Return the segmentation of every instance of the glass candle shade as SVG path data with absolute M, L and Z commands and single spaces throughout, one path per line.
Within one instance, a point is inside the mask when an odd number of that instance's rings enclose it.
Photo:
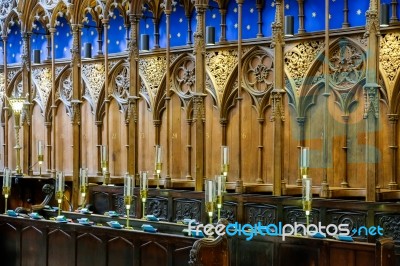
M 310 212 L 312 207 L 311 208 L 312 198 L 312 179 L 308 177 L 302 179 L 302 195 L 303 209 L 306 213 L 308 216 Z
M 80 168 L 80 191 L 83 197 L 84 196 L 85 196 L 87 190 L 88 182 L 88 173 L 87 175 L 88 169 L 86 168 Z

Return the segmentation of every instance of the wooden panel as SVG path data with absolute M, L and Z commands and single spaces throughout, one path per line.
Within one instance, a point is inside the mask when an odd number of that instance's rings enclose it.
M 22 259 L 21 265 L 24 266 L 46 265 L 46 239 L 42 231 L 37 228 L 32 226 L 28 226 L 23 229 L 21 233 L 21 253 L 23 254 Z
M 250 241 L 246 241 L 244 238 L 236 240 L 238 241 L 231 253 L 233 258 L 234 253 L 235 255 L 236 265 L 238 266 L 240 265 L 245 266 L 250 265 L 249 263 L 250 261 L 252 266 L 272 266 L 276 265 L 274 254 L 274 243 L 267 241 L 261 241 L 254 239 Z
M 110 130 L 109 135 L 109 171 L 111 176 L 122 176 L 126 173 L 127 169 L 127 151 L 126 147 L 127 143 L 126 133 L 126 127 L 124 121 L 124 113 L 120 112 L 118 103 L 113 99 L 110 104 L 109 113 L 109 126 Z
M 294 265 L 299 266 L 308 266 L 312 265 L 315 266 L 322 265 L 319 261 L 319 256 L 320 250 L 316 247 L 309 247 L 300 245 L 286 244 L 284 243 L 280 245 L 279 252 L 279 260 L 278 265 L 283 266 L 290 266 Z M 336 262 L 335 263 L 330 265 L 347 265 L 345 264 L 340 264 Z
M 61 262 L 65 265 L 71 266 L 75 265 L 75 242 L 72 238 L 70 234 L 62 230 L 55 229 L 49 232 L 48 237 L 48 265 L 56 265 Z
M 188 255 L 192 247 L 193 246 L 184 246 L 186 247 L 177 248 L 173 250 L 172 257 L 173 258 L 172 265 L 177 265 L 181 266 L 188 265 L 189 257 Z
M 73 152 L 72 145 L 72 129 L 71 122 L 70 118 L 66 112 L 64 104 L 60 103 L 57 108 L 56 121 L 55 120 L 56 134 L 55 147 L 56 157 L 56 161 L 55 168 L 59 171 L 63 171 L 67 175 L 72 175 L 72 156 Z
M 124 266 L 134 265 L 134 247 L 133 243 L 124 238 L 118 237 L 117 237 L 108 241 L 107 252 L 108 256 L 107 257 L 107 265 L 116 265 L 121 266 L 126 265 Z
M 166 248 L 161 245 L 158 243 L 150 241 L 151 242 L 147 242 L 140 246 L 140 261 L 141 265 L 158 265 L 156 266 L 168 265 L 168 259 L 167 252 Z
M 95 192 L 91 197 L 91 202 L 95 203 L 94 204 L 94 209 L 96 213 L 100 213 L 102 214 L 107 211 L 112 209 L 112 205 L 110 199 L 110 197 L 108 193 L 100 192 Z
M 45 116 L 41 115 L 41 110 L 39 104 L 35 104 L 33 108 L 33 117 L 35 117 L 34 123 L 31 124 L 32 130 L 32 143 L 31 141 L 32 149 L 32 161 L 34 165 L 32 170 L 37 173 L 39 172 L 39 165 L 37 162 L 38 156 L 37 158 L 38 150 L 38 141 L 41 140 L 44 146 L 43 149 L 44 154 L 44 158 L 47 158 L 46 139 L 46 130 L 44 122 L 44 117 Z M 44 173 L 48 166 L 47 165 L 47 160 L 45 159 L 41 167 L 42 169 L 42 173 Z
M 79 266 L 90 266 L 94 265 L 99 266 L 106 266 L 106 250 L 105 245 L 102 240 L 98 237 L 92 234 L 88 233 L 83 233 L 77 237 L 77 255 L 76 264 Z
M 91 110 L 90 104 L 85 99 L 82 104 L 81 111 L 81 144 L 82 142 L 81 149 L 82 167 L 88 167 L 88 175 L 95 175 L 97 172 L 97 162 L 98 150 L 96 146 L 97 144 L 97 127 L 95 124 L 95 118 Z
M 0 233 L 2 241 L 0 241 L 0 247 L 1 261 L 3 265 L 18 266 L 20 265 L 20 254 L 19 243 L 20 245 L 19 237 L 19 233 L 16 227 L 8 223 L 0 223 Z

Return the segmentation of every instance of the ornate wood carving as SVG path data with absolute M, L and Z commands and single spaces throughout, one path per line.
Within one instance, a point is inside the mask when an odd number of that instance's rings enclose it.
M 146 214 L 154 215 L 160 219 L 164 220 L 168 220 L 168 199 L 160 197 L 152 197 L 147 199 L 146 206 Z
M 259 222 L 263 225 L 274 224 L 278 221 L 276 220 L 277 212 L 277 207 L 275 206 L 263 204 L 254 204 L 250 203 L 244 205 L 244 211 L 246 219 L 246 223 L 252 224 L 256 224 Z
M 146 58 L 141 57 L 139 61 L 139 70 L 142 76 L 145 80 L 146 82 L 146 86 L 153 95 L 157 95 L 158 89 L 163 78 L 166 67 L 166 57 L 164 56 L 153 56 L 151 57 L 144 57 Z
M 400 225 L 400 215 L 398 214 L 378 213 L 375 217 L 376 224 L 382 226 L 383 230 L 385 236 L 392 237 L 395 242 L 395 243 L 399 244 L 400 242 L 400 229 L 399 231 Z
M 199 200 L 181 199 L 177 198 L 179 199 L 174 199 L 173 204 L 174 213 L 173 214 L 174 216 L 172 220 L 175 222 L 186 218 L 193 219 L 197 221 L 201 221 L 201 201 Z
M 32 71 L 32 80 L 35 85 L 37 91 L 35 101 L 38 103 L 42 110 L 46 108 L 49 98 L 52 86 L 51 68 L 33 68 Z
M 85 82 L 87 88 L 90 93 L 92 100 L 93 98 L 94 105 L 97 105 L 100 93 L 104 87 L 105 77 L 104 72 L 105 74 L 105 70 L 104 65 L 101 61 L 101 63 L 89 64 L 84 64 L 82 67 L 82 78 Z
M 233 70 L 237 64 L 237 50 L 223 50 L 221 51 L 211 51 L 206 53 L 206 65 L 209 70 L 212 77 L 215 81 L 216 88 L 219 94 L 222 95 L 224 91 L 230 76 Z

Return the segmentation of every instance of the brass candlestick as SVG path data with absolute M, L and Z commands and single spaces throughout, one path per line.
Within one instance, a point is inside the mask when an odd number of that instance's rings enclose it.
M 216 195 L 215 194 L 215 181 L 213 180 L 207 179 L 205 185 L 205 205 L 206 211 L 209 217 L 209 223 L 212 224 L 212 220 L 215 206 Z
M 4 195 L 5 199 L 5 213 L 7 213 L 7 204 L 8 198 L 11 192 L 11 171 L 10 169 L 6 167 L 3 172 L 3 181 L 2 194 Z
M 217 211 L 217 216 L 219 222 L 221 214 L 220 215 L 223 204 L 223 195 L 225 192 L 225 177 L 222 175 L 216 175 L 215 177 L 216 187 L 217 185 L 216 191 L 217 197 L 216 195 Z
M 134 185 L 135 187 L 134 179 L 132 175 L 126 174 L 124 180 L 124 201 L 126 208 L 126 227 L 127 229 L 131 229 L 133 228 L 129 226 L 129 214 L 132 202 L 134 191 Z
M 106 145 L 101 145 L 101 166 L 104 180 L 103 185 L 109 185 L 110 183 L 109 163 L 108 154 L 108 149 Z
M 140 174 L 140 196 L 142 203 L 142 219 L 145 219 L 145 205 L 147 200 L 148 194 L 148 182 L 147 171 L 141 171 Z
M 21 147 L 19 141 L 20 120 L 20 116 L 25 102 L 25 98 L 21 97 L 15 97 L 13 98 L 9 98 L 9 102 L 14 113 L 15 123 L 14 127 L 15 129 L 16 144 L 14 148 L 16 151 L 16 170 L 15 168 L 16 175 L 22 175 L 22 170 L 20 166 L 20 153 Z
M 160 175 L 162 168 L 162 149 L 161 145 L 156 145 L 155 148 L 155 170 L 157 177 L 157 184 L 156 188 L 158 189 L 161 187 L 159 186 L 160 180 Z
M 88 169 L 86 168 L 80 168 L 80 191 L 82 199 L 82 207 L 84 207 L 86 202 L 86 196 L 88 185 L 88 173 L 87 175 Z
M 61 214 L 61 204 L 63 200 L 64 192 L 65 180 L 64 173 L 62 172 L 57 172 L 56 175 L 56 184 L 55 188 L 56 192 L 56 197 L 58 204 L 58 216 L 62 215 Z

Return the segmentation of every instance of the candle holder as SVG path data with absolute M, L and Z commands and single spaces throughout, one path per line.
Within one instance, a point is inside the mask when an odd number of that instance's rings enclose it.
M 55 189 L 56 193 L 56 197 L 58 204 L 58 216 L 62 215 L 61 214 L 61 205 L 63 198 L 64 194 L 65 178 L 64 173 L 62 172 L 57 172 L 56 175 L 56 184 Z
M 308 176 L 308 172 L 310 160 L 310 151 L 309 147 L 301 147 L 300 156 L 300 173 L 303 178 Z
M 20 164 L 20 153 L 21 147 L 19 141 L 20 120 L 20 116 L 25 102 L 25 98 L 23 97 L 14 97 L 8 99 L 13 112 L 14 112 L 14 119 L 15 125 L 14 125 L 16 141 L 16 144 L 14 148 L 16 151 L 16 167 L 15 171 L 16 175 L 22 175 L 22 170 Z
M 312 179 L 308 177 L 303 177 L 302 180 L 302 195 L 303 211 L 305 211 L 306 217 L 306 221 L 307 227 L 309 224 L 309 218 L 312 208 Z
M 88 185 L 88 169 L 86 168 L 80 168 L 80 191 L 82 199 L 82 207 L 84 207 L 86 203 L 86 196 Z
M 140 174 L 140 195 L 142 203 L 142 219 L 145 219 L 145 205 L 147 200 L 148 194 L 148 182 L 147 171 L 141 171 Z
M 44 160 L 44 156 L 43 152 L 44 150 L 43 143 L 40 139 L 38 142 L 38 148 L 37 152 L 39 168 L 39 176 L 41 176 L 41 168 Z
M 129 224 L 129 214 L 132 202 L 134 191 L 135 182 L 134 181 L 134 177 L 131 175 L 127 174 L 125 174 L 124 183 L 124 203 L 126 207 L 126 228 L 128 229 L 132 229 Z
M 212 224 L 212 220 L 215 207 L 216 196 L 215 189 L 215 181 L 210 179 L 207 179 L 205 185 L 205 205 L 206 211 L 209 217 L 209 223 Z
M 107 185 L 110 184 L 110 174 L 108 169 L 109 167 L 108 153 L 108 149 L 106 145 L 101 145 L 101 166 L 104 179 L 103 185 Z
M 6 167 L 3 172 L 3 181 L 2 194 L 4 195 L 5 199 L 5 213 L 7 213 L 7 204 L 8 198 L 11 192 L 11 171 L 10 169 Z
M 217 214 L 218 222 L 220 219 L 220 214 L 223 204 L 223 196 L 226 190 L 225 189 L 225 177 L 222 175 L 217 175 L 215 176 L 216 188 L 217 186 L 216 191 Z
M 156 179 L 157 177 L 156 184 L 157 184 L 156 187 L 158 189 L 160 188 L 159 183 L 160 185 L 160 176 L 162 168 L 162 148 L 160 145 L 156 145 L 155 148 L 155 165 Z
M 224 178 L 224 183 L 226 183 L 227 177 L 229 170 L 229 147 L 227 146 L 221 146 L 221 174 Z M 225 193 L 226 191 L 226 187 L 224 184 L 224 188 L 223 192 Z

